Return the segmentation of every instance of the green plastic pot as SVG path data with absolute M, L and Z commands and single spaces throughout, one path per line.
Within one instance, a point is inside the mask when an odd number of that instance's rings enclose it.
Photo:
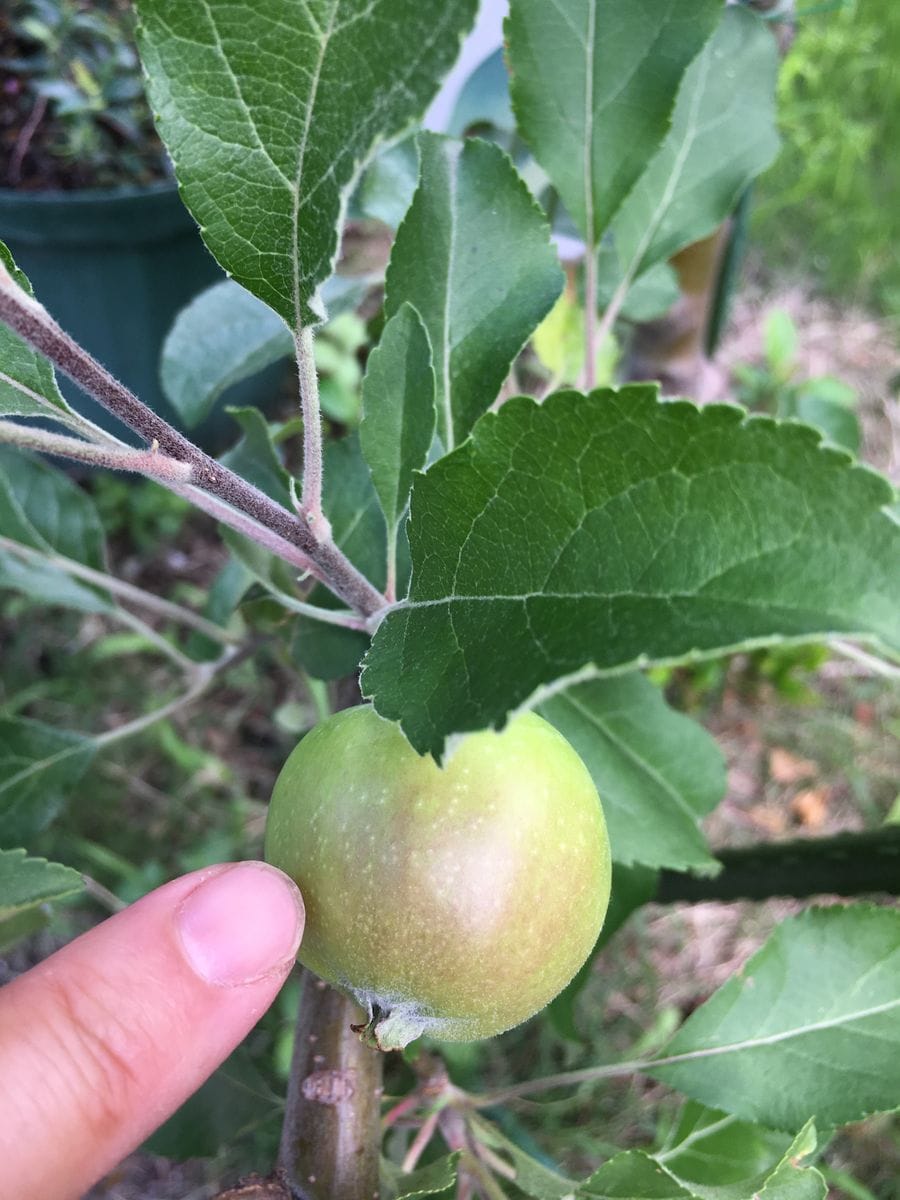
M 36 295 L 63 327 L 155 411 L 180 428 L 184 427 L 164 396 L 159 379 L 159 357 L 162 343 L 177 312 L 203 289 L 222 278 L 222 271 L 204 245 L 194 220 L 180 200 L 174 181 L 142 186 L 123 186 L 115 189 L 62 192 L 19 192 L 0 188 L 0 237 L 9 247 L 18 265 L 29 276 Z M 109 430 L 121 434 L 123 427 L 68 380 L 60 378 L 60 388 L 75 408 Z M 208 445 L 228 440 L 237 427 L 218 409 L 220 414 L 191 435 Z M 248 381 L 239 395 L 228 394 L 226 403 L 256 403 L 272 394 L 272 377 Z

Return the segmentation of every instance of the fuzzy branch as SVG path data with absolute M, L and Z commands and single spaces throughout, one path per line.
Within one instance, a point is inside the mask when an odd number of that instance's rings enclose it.
M 0 270 L 0 319 L 99 402 L 105 408 L 166 457 L 190 465 L 192 484 L 246 515 L 298 549 L 319 568 L 331 589 L 355 610 L 369 617 L 384 607 L 385 599 L 330 540 L 322 540 L 306 521 L 301 520 L 246 481 L 212 459 L 151 410 L 76 343 L 56 323 L 45 309 L 19 288 L 5 270 Z

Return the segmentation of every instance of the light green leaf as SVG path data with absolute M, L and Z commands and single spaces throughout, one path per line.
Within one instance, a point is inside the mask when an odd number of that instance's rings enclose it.
M 502 47 L 498 49 L 482 61 L 467 78 L 456 100 L 447 131 L 455 137 L 464 137 L 469 130 L 488 125 L 499 131 L 511 134 L 515 132 L 515 121 L 509 95 L 509 80 Z
M 764 1200 L 825 1200 L 826 1186 L 819 1172 L 802 1165 L 802 1160 L 816 1149 L 815 1129 L 810 1121 L 792 1142 L 775 1153 L 772 1136 L 752 1126 L 731 1127 L 724 1132 L 725 1141 L 730 1140 L 730 1152 L 714 1145 L 701 1126 L 687 1138 L 694 1141 L 694 1153 L 702 1159 L 701 1179 L 682 1178 L 675 1163 L 682 1161 L 673 1154 L 654 1155 L 637 1150 L 620 1153 L 607 1162 L 578 1189 L 577 1196 L 597 1200 Z M 721 1114 L 707 1114 L 716 1119 L 708 1128 L 723 1140 L 720 1130 L 729 1119 L 721 1120 Z M 750 1163 L 754 1150 L 763 1161 Z M 748 1153 L 741 1142 L 750 1142 L 754 1148 Z
M 812 1116 L 826 1127 L 858 1120 L 875 1111 L 896 1109 L 900 1095 L 900 911 L 856 905 L 809 910 L 782 923 L 758 953 L 683 1025 L 650 1073 L 703 1103 L 774 1128 L 796 1129 Z
M 291 508 L 290 475 L 284 467 L 275 445 L 272 430 L 259 409 L 252 407 L 227 409 L 239 424 L 244 435 L 236 445 L 220 457 L 222 464 L 238 474 L 287 508 Z
M 668 707 L 660 690 L 638 672 L 572 686 L 543 703 L 537 710 L 564 734 L 588 766 L 603 803 L 614 861 L 705 872 L 715 871 L 716 866 L 698 822 L 723 799 L 726 783 L 725 760 L 715 741 L 698 723 Z
M 821 446 L 813 429 L 747 415 L 735 407 L 659 402 L 652 386 L 636 385 L 616 391 L 560 392 L 541 404 L 520 396 L 481 420 L 467 443 L 415 479 L 408 525 L 413 568 L 409 599 L 386 614 L 366 659 L 362 688 L 385 718 L 398 720 L 415 748 L 441 755 L 447 735 L 501 725 L 512 708 L 547 699 L 546 688 L 644 665 L 681 661 L 755 645 L 852 633 L 900 647 L 900 528 L 886 510 L 894 498 L 890 485 L 872 471 L 851 465 L 845 453 Z
M 203 291 L 179 313 L 163 345 L 161 361 L 161 380 L 166 395 L 187 426 L 199 424 L 210 412 L 223 391 L 294 353 L 293 338 L 283 320 L 265 304 L 233 280 L 224 280 Z M 356 306 L 366 290 L 367 281 L 335 275 L 322 288 L 329 319 Z
M 429 338 L 419 315 L 410 304 L 404 303 L 385 325 L 379 345 L 370 354 L 363 386 L 363 418 L 360 430 L 360 441 L 391 535 L 406 510 L 414 472 L 424 468 L 435 431 L 435 382 Z
M 769 1174 L 782 1160 L 791 1142 L 790 1136 L 775 1132 L 688 1100 L 684 1105 L 677 1121 L 662 1149 L 652 1156 L 681 1181 L 695 1187 L 708 1185 L 721 1189 Z
M 681 1183 L 657 1161 L 644 1151 L 633 1150 L 616 1154 L 578 1188 L 576 1195 L 579 1200 L 583 1197 L 593 1200 L 695 1200 L 689 1188 Z
M 60 809 L 68 792 L 79 782 L 93 754 L 93 745 L 90 739 L 33 721 L 0 718 L 0 825 L 6 843 L 26 843 L 51 822 Z
M 4 323 L 0 321 L 0 416 L 16 416 L 52 418 L 54 410 L 71 411 L 59 392 L 52 367 L 49 362 L 29 346 Z M 0 272 L 5 267 L 14 281 L 30 297 L 34 295 L 28 278 L 17 267 L 6 245 L 0 241 Z
M 79 873 L 65 866 L 39 858 L 28 857 L 24 849 L 0 850 L 0 923 L 6 922 L 12 917 L 27 910 L 68 897 L 82 890 L 83 882 Z
M 477 418 L 491 406 L 512 363 L 561 290 L 564 278 L 550 241 L 548 224 L 507 156 L 498 147 L 478 139 L 461 142 L 425 132 L 419 138 L 420 180 L 412 205 L 397 234 L 387 274 L 386 314 L 391 317 L 407 300 L 416 308 L 430 336 L 437 386 L 438 427 L 443 445 L 451 447 L 465 438 Z
M 382 1174 L 386 1195 L 393 1200 L 410 1200 L 414 1197 L 442 1193 L 451 1188 L 456 1181 L 460 1156 L 459 1152 L 454 1152 L 412 1172 L 403 1172 L 388 1160 L 382 1160 Z
M 714 29 L 722 7 L 718 0 L 577 0 L 549 3 L 545 0 L 512 0 L 505 30 L 511 73 L 512 104 L 520 131 L 552 181 L 585 240 L 594 245 L 662 142 L 670 122 L 681 77 Z
M 317 290 L 332 271 L 345 192 L 378 140 L 397 134 L 423 111 L 459 52 L 460 39 L 475 17 L 476 0 L 446 0 L 437 6 L 404 0 L 213 0 L 203 4 L 184 4 L 182 0 L 139 0 L 139 43 L 158 126 L 172 156 L 184 200 L 199 223 L 206 243 L 229 274 L 283 316 L 291 328 L 318 322 L 323 314 Z
M 777 45 L 771 31 L 761 19 L 744 8 L 728 8 L 722 15 L 718 29 L 683 78 L 669 135 L 616 216 L 612 228 L 623 276 L 632 280 L 678 250 L 712 232 L 730 214 L 747 185 L 773 161 L 779 144 L 775 125 L 774 92 L 778 61 Z
M 575 1182 L 540 1162 L 509 1138 L 503 1135 L 496 1125 L 485 1120 L 478 1120 L 474 1128 L 476 1138 L 492 1149 L 499 1152 L 510 1161 L 515 1171 L 515 1185 L 517 1190 L 537 1200 L 562 1200 L 573 1196 L 576 1186 Z
M 233 280 L 224 280 L 203 291 L 178 315 L 163 345 L 160 368 L 162 385 L 168 399 L 188 427 L 198 424 L 209 414 L 218 398 L 225 389 L 293 353 L 293 337 L 280 316 Z
M 379 220 L 393 230 L 398 228 L 407 212 L 417 186 L 419 170 L 418 153 L 415 136 L 409 136 L 402 141 L 383 150 L 375 157 L 363 175 L 351 202 L 350 209 L 352 215 Z

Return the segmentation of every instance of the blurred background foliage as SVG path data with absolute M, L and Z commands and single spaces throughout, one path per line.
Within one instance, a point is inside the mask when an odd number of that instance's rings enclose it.
M 894 0 L 806 0 L 798 5 L 797 35 L 782 67 L 777 96 L 783 148 L 777 161 L 758 183 L 753 224 L 754 240 L 765 247 L 766 257 L 812 275 L 817 284 L 836 294 L 876 305 L 884 314 L 898 316 L 900 304 L 900 138 L 900 5 Z

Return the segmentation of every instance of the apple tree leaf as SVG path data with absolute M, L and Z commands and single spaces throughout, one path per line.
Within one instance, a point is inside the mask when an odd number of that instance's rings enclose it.
M 0 824 L 6 844 L 26 843 L 50 823 L 60 810 L 68 794 L 78 783 L 94 753 L 91 739 L 34 721 L 20 719 L 0 718 Z
M 160 367 L 163 388 L 172 405 L 188 427 L 196 426 L 210 413 L 223 391 L 294 353 L 294 342 L 287 325 L 271 308 L 233 280 L 224 280 L 200 292 L 177 316 L 163 346 Z M 355 307 L 365 292 L 367 282 L 334 274 L 324 286 L 322 292 L 329 318 Z
M 671 121 L 673 107 L 682 76 L 713 31 L 722 9 L 718 0 L 567 0 L 564 4 L 542 0 L 513 0 L 505 28 L 511 74 L 511 95 L 518 128 L 559 193 L 582 236 L 594 246 L 662 141 Z
M 805 426 L 747 415 L 738 407 L 659 401 L 650 384 L 590 393 L 559 392 L 541 404 L 521 396 L 481 419 L 467 442 L 415 480 L 408 529 L 413 569 L 409 596 L 384 616 L 365 661 L 361 687 L 383 717 L 399 721 L 415 749 L 441 756 L 447 736 L 503 724 L 511 710 L 547 700 L 551 690 L 644 665 L 681 662 L 750 646 L 852 634 L 900 648 L 900 527 L 888 510 L 894 490 L 873 471 L 855 465 L 844 452 L 820 445 L 819 433 Z
M 779 144 L 775 120 L 775 86 L 778 64 L 777 44 L 765 22 L 745 8 L 735 7 L 723 11 L 718 29 L 684 75 L 669 132 L 663 144 L 623 204 L 611 226 L 622 275 L 632 280 L 685 246 L 712 232 L 731 212 L 747 185 L 774 160 Z
M 83 887 L 82 879 L 78 872 L 68 867 L 39 858 L 29 857 L 24 849 L 0 850 L 0 924 L 15 915 L 31 908 L 65 898 L 81 891 Z
M 576 1200 L 721 1200 L 825 1200 L 827 1189 L 821 1174 L 803 1162 L 817 1148 L 814 1126 L 810 1121 L 782 1152 L 760 1169 L 744 1175 L 739 1166 L 740 1176 L 735 1179 L 735 1162 L 726 1160 L 715 1163 L 710 1179 L 701 1181 L 682 1178 L 675 1168 L 673 1155 L 665 1154 L 654 1155 L 641 1150 L 626 1151 L 613 1156 L 576 1190 Z
M 812 1116 L 823 1126 L 842 1125 L 879 1111 L 896 1109 L 900 1095 L 900 911 L 859 904 L 853 906 L 810 909 L 782 923 L 756 955 L 685 1022 L 649 1073 L 707 1105 L 777 1129 L 795 1130 Z
M 4 323 L 0 321 L 0 416 L 14 416 L 52 418 L 55 410 L 71 411 L 58 389 L 53 369 L 49 362 L 28 345 Z M 15 284 L 32 298 L 33 290 L 27 277 L 17 268 L 10 252 L 4 243 L 0 240 L 0 271 L 6 270 Z
M 324 316 L 318 289 L 332 272 L 345 193 L 377 142 L 401 132 L 426 106 L 458 54 L 461 37 L 475 17 L 476 0 L 446 0 L 437 6 L 404 0 L 215 0 L 187 5 L 180 0 L 138 0 L 138 39 L 158 126 L 173 159 L 182 194 L 214 256 L 237 281 L 272 307 L 292 328 L 317 323 Z
M 544 217 L 506 154 L 495 145 L 475 138 L 463 142 L 424 132 L 419 138 L 420 178 L 413 202 L 398 231 L 387 273 L 385 311 L 391 317 L 408 300 L 421 316 L 431 341 L 437 390 L 438 429 L 445 448 L 464 440 L 477 418 L 493 403 L 511 364 L 563 288 L 563 277 Z
M 361 445 L 391 536 L 395 536 L 396 527 L 406 510 L 414 472 L 424 468 L 435 431 L 435 380 L 428 334 L 416 310 L 405 302 L 386 323 L 379 344 L 370 354 L 363 384 L 363 418 L 359 433 Z
M 21 554 L 0 542 L 0 589 L 14 590 L 41 604 L 53 604 L 88 612 L 109 611 L 112 601 L 103 592 L 70 576 L 53 563 L 52 556 L 59 555 L 100 571 L 105 570 L 105 541 L 102 526 L 90 497 L 61 471 L 37 458 L 12 448 L 0 446 L 0 539 L 8 539 L 36 553 Z
M 558 728 L 578 752 L 591 772 L 603 805 L 615 862 L 706 872 L 716 871 L 716 864 L 698 822 L 724 798 L 726 779 L 724 758 L 714 739 L 698 723 L 668 707 L 659 689 L 638 672 L 573 685 L 540 705 L 537 711 Z
M 243 435 L 237 444 L 219 458 L 222 464 L 238 474 L 287 508 L 291 508 L 290 477 L 282 462 L 275 444 L 272 429 L 259 409 L 250 406 L 239 408 L 231 408 L 227 410 L 243 430 Z

